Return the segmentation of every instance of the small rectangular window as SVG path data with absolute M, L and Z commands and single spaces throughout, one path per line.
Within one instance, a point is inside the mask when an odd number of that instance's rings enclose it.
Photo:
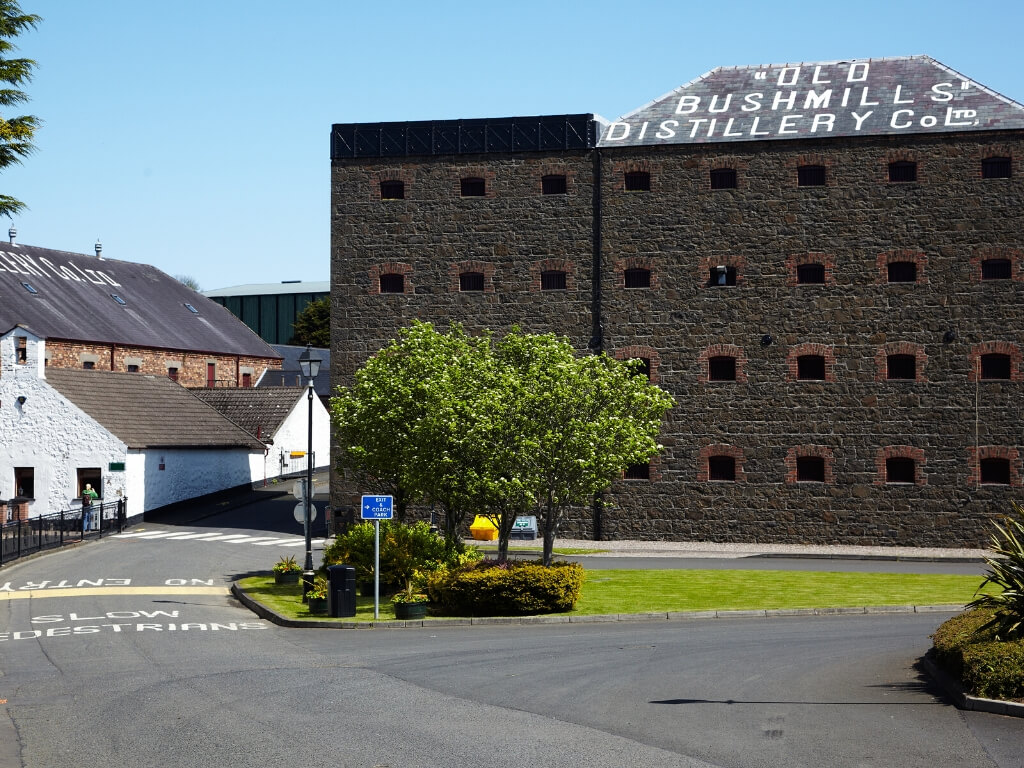
M 708 359 L 708 377 L 709 381 L 735 381 L 737 377 L 736 357 L 727 356 L 716 356 Z
M 35 498 L 34 485 L 34 467 L 14 467 L 14 490 L 16 497 Z
M 541 273 L 541 290 L 566 290 L 567 286 L 567 274 L 563 271 L 545 271 Z
M 735 189 L 738 185 L 736 169 L 726 168 L 718 168 L 710 170 L 710 187 L 712 190 L 731 189 Z
M 1010 463 L 1008 459 L 1002 458 L 989 458 L 980 460 L 980 483 L 986 484 L 1011 485 L 1011 480 Z
M 809 456 L 800 456 L 796 458 L 797 482 L 825 482 L 825 461 L 823 457 Z
M 175 367 L 168 367 L 167 372 L 168 377 L 171 381 L 177 382 L 179 377 L 179 368 Z
M 484 292 L 485 284 L 484 274 L 479 272 L 464 272 L 459 275 L 460 285 L 460 291 L 465 292 Z
M 912 283 L 917 281 L 917 266 L 916 262 L 910 261 L 898 261 L 887 264 L 887 279 L 889 283 Z
M 17 337 L 15 361 L 17 365 L 23 365 L 27 364 L 27 337 Z
M 75 496 L 80 498 L 87 485 L 91 486 L 92 490 L 96 491 L 100 498 L 102 498 L 102 470 L 98 468 L 78 468 L 76 471 L 76 489 Z
M 916 479 L 915 474 L 916 468 L 914 459 L 905 457 L 892 457 L 886 459 L 886 483 L 914 484 Z
M 822 186 L 826 185 L 826 170 L 825 166 L 815 165 L 798 166 L 798 186 Z
M 95 361 L 83 361 L 83 369 L 87 370 L 91 370 L 95 369 Z
M 630 465 L 625 471 L 623 479 L 632 480 L 650 480 L 650 464 L 648 463 Z
M 826 366 L 825 357 L 821 355 L 803 355 L 798 357 L 797 362 L 797 378 L 800 380 L 825 380 L 826 376 Z
M 797 266 L 797 284 L 825 284 L 825 265 L 818 263 L 810 263 Z
M 390 200 L 399 200 L 405 198 L 404 191 L 404 182 L 399 180 L 380 181 L 380 195 L 381 199 Z
M 887 356 L 887 363 L 886 378 L 892 380 L 916 380 L 916 358 L 914 355 L 902 354 L 893 354 Z
M 486 183 L 483 178 L 473 177 L 461 178 L 461 195 L 464 197 L 486 196 Z
M 890 163 L 888 169 L 889 181 L 898 183 L 913 182 L 917 182 L 917 163 L 910 161 L 899 161 Z
M 631 360 L 634 366 L 633 369 L 633 375 L 637 376 L 641 376 L 649 380 L 651 373 L 651 362 L 649 358 L 632 358 Z
M 727 287 L 736 286 L 737 282 L 737 271 L 734 266 L 722 265 L 717 265 L 710 268 L 709 285 Z
M 630 289 L 635 289 L 650 288 L 651 284 L 651 274 L 649 269 L 638 268 L 624 270 L 624 287 Z
M 1011 178 L 1012 174 L 1012 160 L 1008 157 L 991 157 L 982 160 L 982 178 L 986 179 L 1003 178 Z
M 128 364 L 126 367 L 126 371 L 130 373 L 138 373 L 140 369 L 138 364 Z
M 650 173 L 643 171 L 633 171 L 625 173 L 624 182 L 626 191 L 651 191 L 651 184 Z
M 542 193 L 546 195 L 567 194 L 567 179 L 565 175 L 546 175 L 542 177 Z
M 244 388 L 252 388 L 252 374 L 248 372 L 242 373 L 242 379 L 241 386 Z
M 730 456 L 710 456 L 708 459 L 708 478 L 712 481 L 735 481 L 736 477 L 736 468 L 735 459 Z
M 1012 262 L 1008 259 L 998 259 L 994 258 L 983 260 L 981 266 L 981 274 L 982 280 L 1008 280 L 1012 279 Z
M 404 275 L 393 273 L 387 273 L 379 275 L 379 289 L 380 293 L 404 293 Z
M 1006 354 L 994 353 L 989 354 L 985 354 L 981 356 L 981 379 L 986 380 L 1011 380 L 1012 365 L 1010 356 Z

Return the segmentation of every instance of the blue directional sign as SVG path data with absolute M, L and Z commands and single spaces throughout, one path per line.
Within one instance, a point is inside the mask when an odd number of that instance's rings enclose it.
M 361 507 L 361 519 L 368 520 L 380 520 L 384 519 L 389 520 L 393 518 L 393 496 L 389 495 L 363 495 Z

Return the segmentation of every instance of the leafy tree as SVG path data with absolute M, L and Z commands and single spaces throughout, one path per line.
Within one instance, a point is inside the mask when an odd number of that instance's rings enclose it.
M 9 54 L 17 48 L 11 40 L 29 28 L 33 28 L 42 20 L 37 14 L 24 14 L 16 0 L 0 0 L 0 81 L 8 86 L 0 88 L 0 107 L 10 108 L 28 101 L 29 97 L 19 87 L 31 80 L 36 61 L 24 58 L 9 58 Z M 32 141 L 40 122 L 37 117 L 29 115 L 0 117 L 0 169 L 19 163 L 36 149 Z M 0 194 L 0 215 L 11 217 L 24 210 L 26 205 L 12 196 Z
M 646 460 L 660 449 L 656 442 L 662 416 L 672 405 L 671 397 L 635 372 L 633 365 L 602 356 L 578 357 L 565 337 L 525 334 L 516 329 L 496 343 L 489 333 L 473 338 L 455 325 L 446 334 L 417 321 L 358 371 L 353 389 L 341 388 L 332 405 L 343 467 L 354 477 L 386 484 L 402 492 L 401 500 L 428 500 L 442 505 L 446 540 L 454 545 L 470 512 L 489 516 L 499 531 L 499 560 L 506 556 L 511 529 L 517 516 L 536 510 L 544 536 L 544 561 L 550 563 L 553 544 L 565 507 L 582 503 L 608 486 L 628 465 Z
M 175 279 L 185 286 L 197 292 L 201 292 L 200 284 L 196 278 L 188 275 L 176 275 Z
M 330 304 L 329 297 L 323 297 L 306 305 L 296 318 L 293 329 L 294 333 L 289 343 L 300 345 L 310 345 L 314 347 L 326 348 L 330 347 Z

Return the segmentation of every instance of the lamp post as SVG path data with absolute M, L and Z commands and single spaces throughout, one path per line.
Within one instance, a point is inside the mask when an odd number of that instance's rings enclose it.
M 304 598 L 312 586 L 314 575 L 312 557 L 311 528 L 311 510 L 313 490 L 313 411 L 314 379 L 318 373 L 321 362 L 320 358 L 314 356 L 311 348 L 309 344 L 298 359 L 302 375 L 308 379 L 307 390 L 308 412 L 308 440 L 306 486 L 304 497 L 304 526 L 306 550 L 303 577 L 303 594 Z

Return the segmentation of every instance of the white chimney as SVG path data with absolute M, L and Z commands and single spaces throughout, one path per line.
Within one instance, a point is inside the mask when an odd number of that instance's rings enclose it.
M 13 224 L 12 224 L 8 231 L 9 239 L 11 245 L 15 245 L 16 241 L 17 231 Z
M 94 246 L 97 259 L 101 260 L 103 259 L 102 254 L 103 246 L 98 238 Z

